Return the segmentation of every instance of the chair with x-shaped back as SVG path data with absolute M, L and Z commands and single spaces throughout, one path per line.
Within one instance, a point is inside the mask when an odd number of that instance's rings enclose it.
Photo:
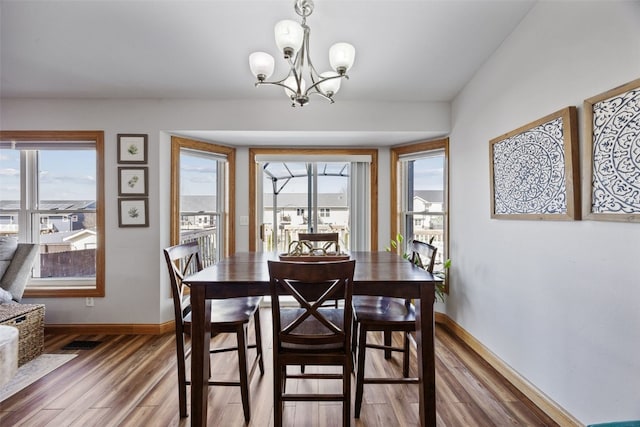
M 351 363 L 350 336 L 353 317 L 352 308 L 353 276 L 355 267 L 355 260 L 329 262 L 289 262 L 269 261 L 270 289 L 272 307 L 274 386 L 274 427 L 282 426 L 284 401 L 341 401 L 343 406 L 343 426 L 350 426 L 351 378 Z M 286 381 L 291 378 L 304 379 L 342 379 L 342 394 L 317 393 L 313 394 L 286 393 Z M 287 373 L 287 366 L 298 366 L 303 364 L 309 366 L 341 366 L 343 371 L 339 374 L 329 373 L 303 373 L 299 374 Z M 293 296 L 299 306 L 282 306 L 282 296 Z M 340 308 L 322 306 L 329 299 L 344 301 Z
M 357 352 L 355 412 L 355 417 L 359 418 L 362 402 L 364 384 L 418 383 L 418 378 L 409 378 L 410 332 L 416 331 L 416 317 L 415 308 L 411 301 L 399 298 L 371 296 L 355 296 L 353 300 L 354 328 L 352 339 L 352 350 Z M 403 378 L 368 378 L 364 377 L 365 363 L 365 356 L 367 347 L 385 351 L 385 359 L 391 358 L 392 352 L 403 352 Z M 411 242 L 411 253 L 410 262 L 428 271 L 433 273 L 437 248 L 428 243 L 415 240 Z M 382 331 L 384 338 L 383 345 L 367 343 L 367 335 L 368 331 Z M 392 343 L 392 331 L 402 331 L 404 340 L 402 347 L 394 347 Z
M 239 368 L 239 381 L 209 381 L 209 385 L 230 386 L 239 386 L 241 390 L 241 397 L 246 423 L 250 421 L 249 383 L 258 365 L 262 376 L 264 370 L 262 352 L 259 305 L 263 297 L 240 297 L 221 300 L 211 300 L 211 335 L 222 333 L 235 333 L 237 341 L 237 347 L 212 348 L 209 353 L 237 351 Z M 174 305 L 178 379 L 179 405 L 180 417 L 187 417 L 187 407 L 186 386 L 192 383 L 186 379 L 185 359 L 191 354 L 191 348 L 185 349 L 186 336 L 190 336 L 191 326 L 191 308 L 190 295 L 185 292 L 187 286 L 182 283 L 184 276 L 202 270 L 202 265 L 199 247 L 196 241 L 176 245 L 163 250 L 169 271 Z M 255 344 L 249 345 L 247 341 L 247 326 L 253 317 L 255 334 Z M 256 354 L 249 369 L 247 361 L 248 349 L 256 348 Z

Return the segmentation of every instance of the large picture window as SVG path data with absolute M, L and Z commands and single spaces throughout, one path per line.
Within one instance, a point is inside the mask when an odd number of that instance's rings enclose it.
M 38 244 L 39 256 L 33 267 L 32 275 L 24 296 L 104 296 L 104 239 L 103 132 L 76 131 L 0 131 L 0 172 L 2 179 L 0 186 L 0 235 L 17 237 L 19 242 Z

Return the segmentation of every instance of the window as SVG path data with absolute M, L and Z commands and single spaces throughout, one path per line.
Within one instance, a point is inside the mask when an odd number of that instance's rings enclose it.
M 233 218 L 234 195 L 228 191 L 229 183 L 234 180 L 235 149 L 214 144 L 187 139 L 172 136 L 171 191 L 171 245 L 195 240 L 199 243 L 203 265 L 208 266 L 230 253 L 234 252 L 234 241 L 233 228 L 229 218 Z
M 249 155 L 250 167 L 250 211 L 249 234 L 251 238 L 249 245 L 250 251 L 288 251 L 288 243 L 297 239 L 298 232 L 339 232 L 341 247 L 351 250 L 377 250 L 377 149 L 272 149 L 252 148 Z
M 77 296 L 104 296 L 104 221 L 103 132 L 78 131 L 0 131 L 0 172 L 3 176 L 0 194 L 0 235 L 16 236 L 20 242 L 39 244 L 39 256 L 32 271 L 32 276 L 25 292 L 26 297 Z
M 448 208 L 447 203 L 448 197 L 447 190 L 448 139 L 444 139 L 405 146 L 392 148 L 392 175 L 395 180 L 395 186 L 398 190 L 396 200 L 392 200 L 392 204 L 396 209 L 391 229 L 393 237 L 399 232 L 404 236 L 406 241 L 414 239 L 433 243 L 438 249 L 435 270 L 442 269 L 443 262 L 447 259 L 448 247 Z

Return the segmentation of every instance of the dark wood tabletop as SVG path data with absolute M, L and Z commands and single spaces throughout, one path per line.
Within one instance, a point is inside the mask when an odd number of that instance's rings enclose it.
M 395 253 L 385 252 L 349 252 L 350 258 L 356 260 L 354 279 L 354 295 L 381 295 L 416 299 L 416 341 L 418 345 L 418 363 L 420 407 L 421 426 L 436 426 L 435 389 L 434 333 L 434 319 L 433 306 L 435 298 L 434 286 L 440 279 L 412 264 Z M 205 426 L 207 418 L 208 372 L 208 360 L 210 335 L 210 299 L 219 299 L 243 296 L 269 295 L 269 278 L 267 260 L 278 260 L 278 254 L 252 252 L 234 254 L 205 269 L 186 278 L 183 282 L 191 287 L 192 318 L 191 411 L 191 426 Z

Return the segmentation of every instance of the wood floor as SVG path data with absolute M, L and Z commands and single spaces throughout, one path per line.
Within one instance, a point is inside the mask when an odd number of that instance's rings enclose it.
M 178 413 L 177 378 L 173 334 L 159 335 L 46 335 L 45 340 L 45 353 L 78 353 L 76 358 L 0 404 L 0 426 L 189 426 L 190 418 L 180 419 Z M 550 426 L 557 425 L 445 329 L 438 326 L 436 330 L 436 360 L 437 426 Z M 416 385 L 365 385 L 361 419 L 351 419 L 351 426 L 414 426 L 418 424 L 418 398 Z M 265 374 L 262 378 L 257 371 L 251 385 L 251 426 L 272 426 L 271 367 L 271 337 L 270 312 L 263 309 L 261 313 L 265 351 Z M 336 426 L 341 424 L 341 408 L 338 403 L 292 402 L 285 407 L 285 426 Z M 217 387 L 210 389 L 208 426 L 244 426 L 239 389 L 235 387 Z M 366 375 L 399 375 L 402 360 L 396 355 L 392 361 L 385 361 L 380 351 L 368 350 Z M 212 375 L 216 378 L 234 378 L 237 373 L 235 354 L 214 356 Z M 327 381 L 310 380 L 289 385 L 300 390 L 326 390 L 330 387 L 340 387 L 339 383 L 325 385 Z M 102 342 L 96 348 L 88 350 L 62 350 L 64 346 L 73 340 L 92 340 Z M 227 336 L 214 337 L 214 343 L 234 339 Z M 415 353 L 411 360 L 415 366 Z M 379 337 L 372 335 L 374 341 Z

